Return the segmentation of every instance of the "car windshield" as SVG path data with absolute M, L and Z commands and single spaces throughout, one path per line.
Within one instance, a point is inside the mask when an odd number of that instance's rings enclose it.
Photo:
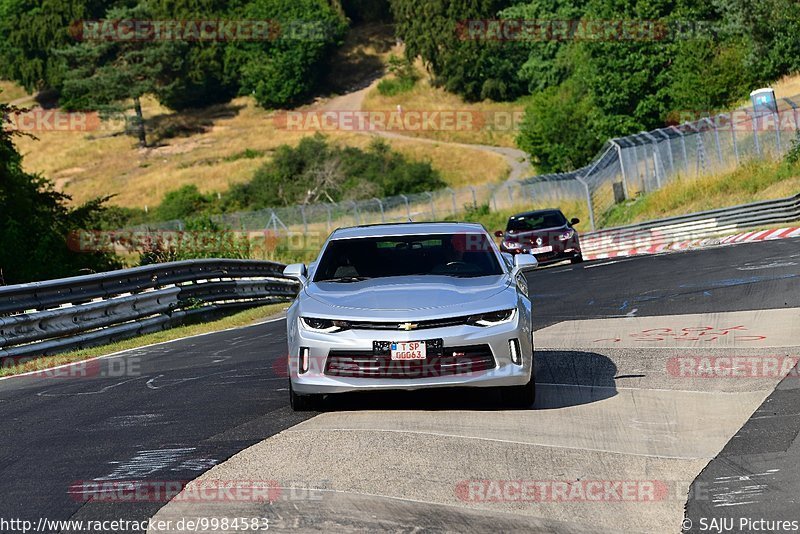
M 352 282 L 373 278 L 416 275 L 441 275 L 459 277 L 470 277 L 498 275 L 503 273 L 490 239 L 483 233 L 457 233 L 456 234 L 410 235 L 332 240 L 325 249 L 315 274 L 314 281 Z
M 507 227 L 507 231 L 514 232 L 523 232 L 563 226 L 567 223 L 566 219 L 560 211 L 550 211 L 546 212 L 540 212 L 528 214 L 523 214 L 511 217 L 508 222 Z

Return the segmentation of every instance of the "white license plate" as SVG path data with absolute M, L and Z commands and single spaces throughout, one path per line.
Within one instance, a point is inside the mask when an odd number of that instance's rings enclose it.
M 426 342 L 422 341 L 411 341 L 407 342 L 393 342 L 390 347 L 391 355 L 391 360 L 423 360 L 427 358 L 426 347 Z
M 530 251 L 531 254 L 539 254 L 551 252 L 553 248 L 552 246 L 543 246 L 545 247 L 533 248 Z

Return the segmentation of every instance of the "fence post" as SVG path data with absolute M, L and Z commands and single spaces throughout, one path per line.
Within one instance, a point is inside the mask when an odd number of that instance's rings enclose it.
M 375 197 L 373 197 L 373 201 L 374 199 L 378 204 L 380 209 L 381 215 L 381 222 L 383 223 L 387 222 L 385 220 L 385 216 L 383 204 L 381 200 Z
M 782 147 L 780 129 L 780 116 L 777 110 L 777 103 L 776 105 L 776 110 L 774 114 L 775 122 L 776 143 L 776 147 L 779 155 L 782 151 Z
M 474 186 L 469 186 L 470 191 L 471 190 L 473 202 L 473 206 L 476 210 L 478 206 L 477 203 L 476 191 Z
M 675 126 L 671 126 L 671 130 L 672 129 L 680 136 L 683 160 L 684 166 L 683 164 L 685 174 L 688 176 L 688 155 L 686 145 L 685 136 L 682 130 Z
M 361 224 L 360 215 L 356 201 L 351 201 L 353 206 L 355 223 L 356 225 L 360 225 Z
M 407 215 L 408 221 L 411 222 L 412 220 L 410 210 L 409 202 L 407 196 L 403 194 L 398 195 L 403 199 L 405 204 Z
M 308 234 L 308 228 L 306 216 L 305 211 L 305 205 L 302 204 L 298 207 L 300 207 L 301 215 L 303 223 L 304 231 L 305 234 Z
M 657 189 L 660 189 L 662 187 L 662 183 L 659 171 L 660 154 L 658 153 L 657 144 L 658 139 L 654 136 L 647 132 L 641 132 L 645 137 L 651 141 L 652 145 L 653 154 L 653 158 L 654 176 L 655 176 Z
M 513 201 L 512 186 L 513 188 L 512 182 L 506 182 L 506 187 L 508 195 L 509 201 L 509 207 L 513 207 L 514 202 Z
M 435 221 L 436 219 L 433 194 L 430 192 L 426 192 L 429 198 L 430 203 L 431 215 L 432 220 Z
M 670 176 L 675 176 L 674 159 L 672 148 L 671 138 L 663 130 L 659 129 L 655 131 L 664 137 L 667 143 L 668 149 L 668 158 L 670 166 Z
M 593 210 L 593 204 L 590 190 L 588 184 L 584 179 L 579 176 L 576 176 L 576 180 L 581 183 L 584 187 L 585 191 L 588 210 L 589 214 L 591 230 L 594 231 L 596 230 L 595 224 L 595 220 Z
M 457 214 L 457 209 L 456 194 L 455 192 L 451 187 L 444 188 L 451 193 L 452 201 L 452 215 L 455 217 Z
M 613 139 L 609 142 L 615 147 L 617 154 L 620 166 L 622 176 L 623 180 L 623 187 L 626 200 L 630 198 L 628 182 L 625 166 L 623 161 L 622 152 L 621 146 L 618 144 L 617 139 Z
M 756 153 L 759 157 L 762 155 L 761 152 L 760 143 L 758 137 L 758 131 L 756 111 L 755 106 L 753 106 L 752 126 L 754 137 L 754 142 Z
M 709 118 L 705 119 L 711 124 L 714 132 L 716 147 L 718 156 L 718 160 L 721 168 L 723 158 L 720 141 L 718 129 L 715 121 L 713 121 Z
M 734 116 L 732 112 L 729 116 L 730 119 L 729 122 L 731 130 L 732 144 L 734 151 L 736 166 L 739 167 L 740 159 L 738 151 L 738 147 L 736 131 L 737 129 L 733 122 L 734 120 Z

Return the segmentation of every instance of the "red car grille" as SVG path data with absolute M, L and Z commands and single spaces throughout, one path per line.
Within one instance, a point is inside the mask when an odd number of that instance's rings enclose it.
M 330 351 L 326 364 L 325 374 L 330 376 L 368 378 L 427 378 L 441 376 L 462 375 L 492 369 L 497 366 L 489 345 L 474 345 L 461 347 L 443 348 L 439 354 L 430 354 L 426 360 L 392 361 L 389 354 L 382 354 L 367 350 L 363 351 Z

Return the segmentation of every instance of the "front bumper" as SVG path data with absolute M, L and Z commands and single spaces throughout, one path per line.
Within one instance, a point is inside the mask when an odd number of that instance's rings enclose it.
M 297 340 L 292 343 L 289 358 L 289 373 L 294 391 L 299 394 L 328 394 L 364 390 L 411 390 L 441 387 L 487 387 L 524 385 L 530 380 L 533 366 L 533 338 L 528 319 L 520 317 L 519 312 L 513 321 L 506 324 L 484 327 L 463 325 L 440 328 L 422 329 L 408 332 L 391 330 L 351 330 L 330 334 L 311 331 L 301 328 L 296 329 Z M 422 376 L 406 378 L 372 377 L 368 378 L 333 376 L 325 373 L 329 352 L 359 352 L 372 351 L 374 341 L 414 341 L 441 338 L 445 348 L 481 345 L 488 345 L 495 360 L 495 366 L 490 369 L 438 376 Z M 521 352 L 521 366 L 512 362 L 509 340 L 517 338 Z M 300 374 L 299 359 L 300 346 L 309 350 L 309 370 Z

